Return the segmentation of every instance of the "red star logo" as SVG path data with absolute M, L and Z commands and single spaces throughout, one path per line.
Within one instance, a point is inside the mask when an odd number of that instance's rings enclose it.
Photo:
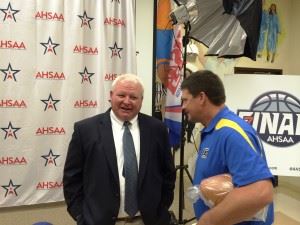
M 42 100 L 41 100 L 45 105 L 44 111 L 46 111 L 48 109 L 55 109 L 53 110 L 57 111 L 56 104 L 61 100 L 54 100 L 50 92 L 48 99 Z
M 254 118 L 253 115 L 251 116 L 244 116 L 243 119 L 248 123 L 252 125 L 253 123 Z
M 113 47 L 109 47 L 112 52 L 111 58 L 115 56 L 119 57 L 120 58 L 121 58 L 120 53 L 123 49 L 124 48 L 120 48 L 118 47 L 116 42 L 115 42 Z
M 2 187 L 6 190 L 5 197 L 7 197 L 7 195 L 13 195 L 18 196 L 16 190 L 22 185 L 14 185 L 11 179 L 10 180 L 8 185 L 2 185 Z
M 77 16 L 81 19 L 82 23 L 81 21 L 81 27 L 86 26 L 88 26 L 91 30 L 90 22 L 95 18 L 88 17 L 86 11 L 84 11 L 83 15 L 79 15 Z
M 14 70 L 11 65 L 10 62 L 7 68 L 8 69 L 0 69 L 0 71 L 4 73 L 4 77 L 3 81 L 6 81 L 8 79 L 14 79 L 12 80 L 17 81 L 15 75 L 21 70 Z
M 17 139 L 16 133 L 20 128 L 13 127 L 12 123 L 10 121 L 9 124 L 7 128 L 0 128 L 5 132 L 6 132 L 4 139 L 8 139 L 6 138 L 11 137 Z
M 9 3 L 6 9 L 0 9 L 0 11 L 2 11 L 5 15 L 3 19 L 4 22 L 7 19 L 13 19 L 16 23 L 15 14 L 19 12 L 21 10 L 16 10 L 12 9 L 10 2 Z
M 86 67 L 85 67 L 83 72 L 79 72 L 79 73 L 82 77 L 82 82 L 81 83 L 83 83 L 85 81 L 89 82 L 90 83 L 91 83 L 91 79 L 90 79 L 92 75 L 93 77 L 94 73 L 89 73 Z
M 53 153 L 51 148 L 48 154 L 49 155 L 41 155 L 43 156 L 40 156 L 46 160 L 45 165 L 46 166 L 50 164 L 55 164 L 53 165 L 57 166 L 56 163 L 56 159 L 61 155 L 57 155 L 53 154 Z
M 55 54 L 56 56 L 56 52 L 55 49 L 58 45 L 59 47 L 59 44 L 52 42 L 52 40 L 50 36 L 47 42 L 41 42 L 40 44 L 44 46 L 45 48 L 44 55 L 49 52 L 51 52 Z

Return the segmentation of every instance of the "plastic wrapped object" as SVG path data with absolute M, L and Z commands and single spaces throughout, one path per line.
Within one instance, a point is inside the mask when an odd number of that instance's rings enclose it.
M 196 185 L 188 188 L 186 194 L 189 199 L 194 203 L 200 198 L 204 201 L 207 206 L 212 207 L 220 203 L 225 197 L 233 188 L 232 180 L 231 175 L 227 174 L 220 174 L 222 175 L 218 175 L 202 180 L 202 181 L 200 185 Z
M 233 190 L 234 186 L 232 182 L 232 178 L 230 174 L 222 174 L 214 176 L 205 179 L 198 185 L 193 186 L 188 188 L 186 192 L 186 196 L 194 203 L 200 199 L 210 208 L 211 208 L 219 204 L 226 196 L 229 192 Z M 247 221 L 265 221 L 267 216 L 268 206 L 266 206 L 257 213 L 251 218 L 244 220 Z
M 233 188 L 232 179 L 231 175 L 227 174 L 223 174 L 215 176 L 203 180 L 199 186 L 201 195 L 202 195 L 203 200 L 204 198 L 206 203 L 209 207 L 212 207 L 220 203 L 225 197 Z

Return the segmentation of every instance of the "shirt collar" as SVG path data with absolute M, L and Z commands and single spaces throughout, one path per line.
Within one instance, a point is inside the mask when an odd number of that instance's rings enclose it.
M 207 127 L 203 129 L 203 132 L 208 132 L 212 131 L 215 127 L 218 121 L 222 118 L 223 118 L 226 113 L 230 111 L 229 110 L 227 106 L 224 106 L 224 108 L 220 110 L 217 114 L 210 122 Z
M 111 119 L 117 124 L 122 127 L 123 127 L 123 125 L 125 121 L 123 121 L 117 118 L 117 117 L 113 111 L 112 109 L 110 112 Z M 136 115 L 133 119 L 128 122 L 132 123 L 130 124 L 133 125 L 137 123 L 138 115 Z

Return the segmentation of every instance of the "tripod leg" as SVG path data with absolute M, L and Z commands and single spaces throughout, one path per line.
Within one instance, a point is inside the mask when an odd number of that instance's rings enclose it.
M 187 164 L 184 169 L 188 176 L 191 183 L 193 183 L 193 179 L 188 169 L 188 168 Z

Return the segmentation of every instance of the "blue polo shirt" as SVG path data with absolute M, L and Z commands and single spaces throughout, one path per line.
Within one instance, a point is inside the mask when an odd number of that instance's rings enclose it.
M 202 179 L 225 173 L 231 174 L 233 181 L 234 187 L 241 187 L 261 180 L 270 179 L 274 179 L 267 165 L 263 147 L 260 140 L 257 136 L 255 131 L 252 126 L 231 111 L 225 106 L 213 119 L 207 127 L 202 130 L 201 135 L 201 142 L 196 163 L 195 173 L 193 181 L 194 185 L 199 185 Z M 273 223 L 274 216 L 273 205 L 272 203 L 269 207 L 268 214 L 266 222 L 258 221 L 246 221 L 238 224 L 241 225 L 268 225 Z M 198 219 L 203 213 L 209 209 L 200 198 L 194 205 L 195 214 Z

